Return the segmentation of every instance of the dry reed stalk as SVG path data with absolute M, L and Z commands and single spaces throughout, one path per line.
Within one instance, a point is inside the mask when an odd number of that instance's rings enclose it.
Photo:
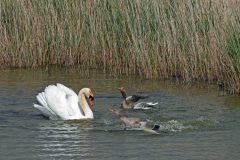
M 174 77 L 186 82 L 194 80 L 204 80 L 210 83 L 218 82 L 224 84 L 229 93 L 240 93 L 239 75 L 240 53 L 240 26 L 239 18 L 240 12 L 239 8 L 240 2 L 236 0 L 227 1 L 223 0 L 216 1 L 184 0 L 174 1 L 164 0 L 160 1 L 154 0 L 137 1 L 125 0 L 94 0 L 88 1 L 72 0 L 71 3 L 66 0 L 48 0 L 44 1 L 32 0 L 2 0 L 0 3 L 0 63 L 1 67 L 33 67 L 50 65 L 73 66 L 80 66 L 88 69 L 95 68 L 102 69 L 107 72 L 130 75 L 135 74 L 148 78 L 170 78 Z

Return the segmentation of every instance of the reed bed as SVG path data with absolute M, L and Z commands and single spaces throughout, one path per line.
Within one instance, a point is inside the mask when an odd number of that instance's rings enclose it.
M 197 80 L 202 80 L 212 83 L 219 83 L 230 93 L 240 93 L 240 74 L 239 69 L 240 65 L 240 0 L 232 0 L 157 0 L 45 0 L 41 1 L 37 0 L 0 0 L 0 65 L 2 68 L 21 67 L 34 67 L 50 65 L 73 66 L 80 66 L 87 69 L 96 68 L 115 74 L 139 75 L 146 78 L 159 78 L 163 79 L 176 78 L 186 82 Z

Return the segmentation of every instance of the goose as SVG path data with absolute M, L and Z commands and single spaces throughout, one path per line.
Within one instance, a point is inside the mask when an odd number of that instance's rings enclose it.
M 121 92 L 123 100 L 121 107 L 125 109 L 150 109 L 154 106 L 158 104 L 158 102 L 154 103 L 150 102 L 138 102 L 139 100 L 147 98 L 146 96 L 136 95 L 128 96 L 128 98 L 125 90 L 124 87 L 120 87 L 117 89 Z
M 92 119 L 94 118 L 93 113 L 88 104 L 86 98 L 87 97 L 91 106 L 93 105 L 94 97 L 92 92 L 90 88 L 83 88 L 79 91 L 79 95 L 78 95 L 71 89 L 63 85 L 63 84 L 58 83 L 55 85 L 50 85 L 46 87 L 44 91 L 40 93 L 36 96 L 37 100 L 40 104 L 41 105 L 33 103 L 35 104 L 32 105 L 37 109 L 42 112 L 42 114 L 50 119 L 75 120 L 73 119 Z
M 112 113 L 116 115 L 125 125 L 125 130 L 127 125 L 128 126 L 141 129 L 148 132 L 156 133 L 156 131 L 159 131 L 160 127 L 160 125 L 156 124 L 155 124 L 151 121 L 133 117 L 128 117 L 119 112 L 118 110 L 110 107 L 108 110 Z

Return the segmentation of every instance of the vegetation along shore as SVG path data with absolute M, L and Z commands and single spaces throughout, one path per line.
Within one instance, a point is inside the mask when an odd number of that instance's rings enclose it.
M 146 78 L 153 78 L 166 79 L 174 77 L 186 82 L 197 80 L 202 80 L 212 83 L 218 84 L 230 93 L 240 93 L 240 0 L 166 0 L 70 0 L 0 0 L 0 64 L 1 68 L 16 68 L 27 67 L 31 68 L 49 65 L 74 66 L 81 66 L 85 68 L 100 68 L 108 72 L 119 74 L 135 75 L 139 75 Z

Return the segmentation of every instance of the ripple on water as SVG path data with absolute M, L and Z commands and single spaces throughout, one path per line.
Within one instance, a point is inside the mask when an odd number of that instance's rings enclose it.
M 36 145 L 36 149 L 42 151 L 40 152 L 45 154 L 40 154 L 39 157 L 44 158 L 50 157 L 58 159 L 59 158 L 78 157 L 82 158 L 91 156 L 92 148 L 90 143 L 89 142 L 90 139 L 88 135 L 87 131 L 82 130 L 78 127 L 80 126 L 70 124 L 65 122 L 58 123 L 58 121 L 55 122 L 57 123 L 52 123 L 51 125 L 47 124 L 48 125 L 39 126 L 39 135 L 37 136 L 35 141 Z
M 174 85 L 165 81 L 153 80 L 144 80 L 137 78 L 131 77 L 127 79 L 122 77 L 117 78 L 112 78 L 107 75 L 95 73 L 89 78 L 84 78 L 75 70 L 72 72 L 57 68 L 59 69 L 45 71 L 39 70 L 29 71 L 25 70 L 1 72 L 0 81 L 0 135 L 1 139 L 0 150 L 1 159 L 102 159 L 106 160 L 121 159 L 187 159 L 203 159 L 239 159 L 239 124 L 240 120 L 239 97 L 234 98 L 234 104 L 230 97 L 217 97 L 217 93 L 206 87 L 189 85 Z M 91 86 L 94 91 L 96 99 L 95 104 L 93 108 L 95 119 L 89 122 L 71 121 L 59 121 L 49 120 L 41 116 L 37 110 L 33 108 L 32 103 L 37 102 L 35 97 L 38 92 L 43 90 L 46 85 L 58 82 L 62 83 L 72 88 L 76 91 L 83 86 Z M 145 111 L 123 111 L 127 116 L 148 119 L 160 124 L 161 130 L 159 135 L 150 134 L 134 129 L 123 130 L 124 126 L 118 119 L 107 111 L 108 105 L 119 109 L 119 105 L 122 101 L 121 94 L 115 89 L 123 85 L 127 90 L 129 95 L 139 92 L 149 95 L 149 101 L 156 101 L 160 103 L 151 110 Z M 211 157 L 208 155 L 214 155 L 215 157 Z

